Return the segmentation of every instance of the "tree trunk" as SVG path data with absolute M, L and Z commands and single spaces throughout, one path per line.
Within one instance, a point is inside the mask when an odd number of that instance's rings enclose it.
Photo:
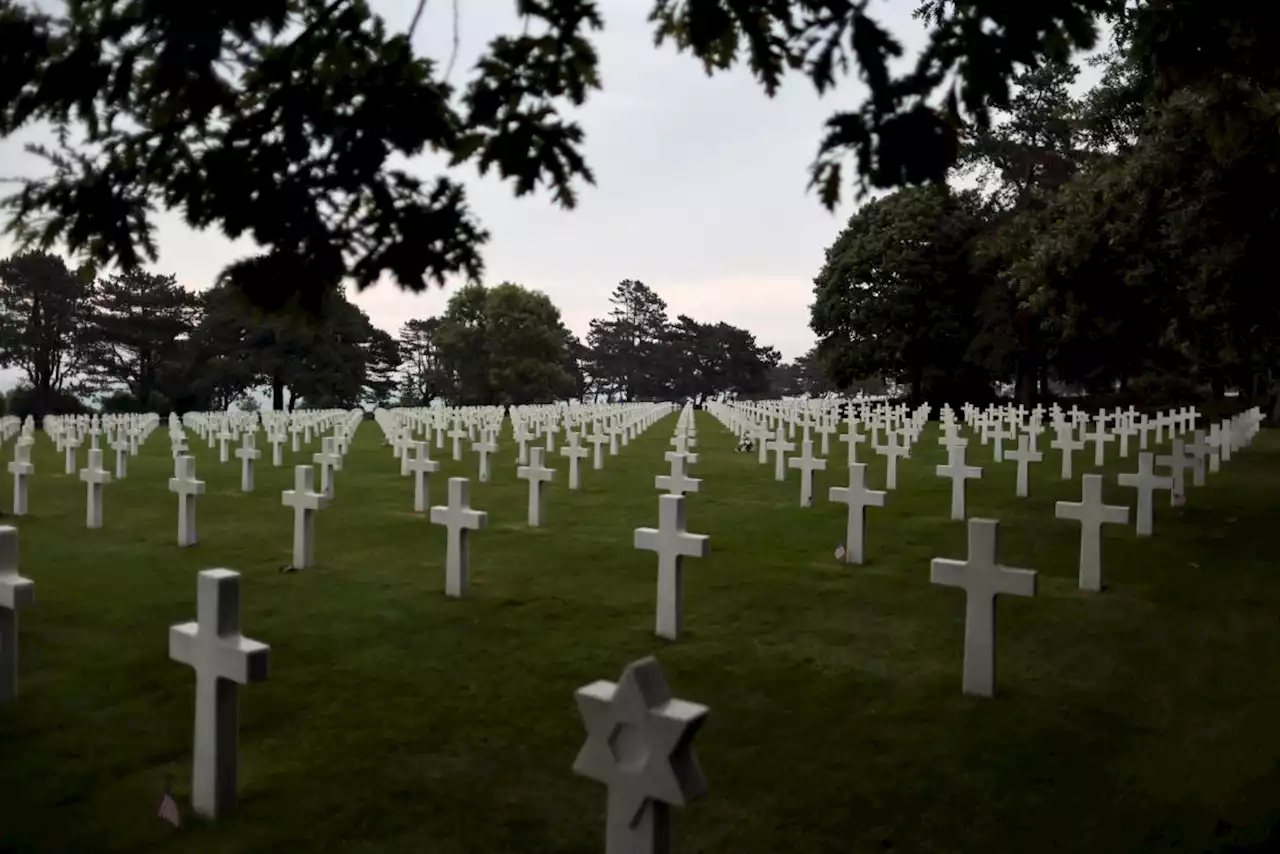
M 272 408 L 276 411 L 284 411 L 285 407 L 284 398 L 284 384 L 281 378 L 277 375 L 272 377 Z

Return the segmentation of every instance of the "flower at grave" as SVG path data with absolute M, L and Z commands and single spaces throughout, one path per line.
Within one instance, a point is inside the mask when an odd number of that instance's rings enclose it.
M 846 549 L 844 544 L 839 544 L 834 552 L 836 560 L 843 560 L 846 554 Z

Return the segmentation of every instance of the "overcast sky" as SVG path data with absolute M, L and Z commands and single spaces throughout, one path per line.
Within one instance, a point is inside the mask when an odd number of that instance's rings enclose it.
M 584 189 L 578 209 L 565 213 L 541 195 L 516 200 L 509 186 L 491 177 L 480 179 L 470 165 L 454 172 L 466 182 L 472 206 L 492 237 L 485 250 L 488 285 L 510 280 L 546 292 L 560 308 L 570 329 L 584 337 L 590 320 L 607 313 L 609 292 L 623 279 L 641 279 L 667 302 L 671 316 L 683 313 L 705 322 L 725 321 L 746 328 L 791 360 L 815 342 L 807 324 L 812 280 L 853 206 L 829 214 L 806 188 L 807 172 L 828 114 L 859 101 L 865 90 L 854 78 L 820 101 L 808 80 L 795 75 L 771 101 L 744 67 L 709 79 L 697 61 L 668 45 L 654 49 L 647 0 L 602 1 L 606 27 L 594 38 L 600 55 L 603 86 L 576 115 L 587 133 L 586 157 L 598 184 Z M 158 216 L 160 256 L 155 271 L 175 274 L 184 287 L 202 291 L 230 261 L 253 252 L 250 241 L 231 242 L 217 231 L 193 232 L 174 214 Z M 451 81 L 465 82 L 482 48 L 498 33 L 519 33 L 514 0 L 460 1 L 460 48 Z M 377 325 L 394 332 L 405 319 L 440 313 L 454 284 L 415 296 L 384 283 L 353 297 Z M 430 0 L 414 40 L 419 49 L 442 59 L 448 56 L 452 39 L 452 4 L 447 0 Z M 882 1 L 875 4 L 879 18 L 913 50 L 923 43 L 923 29 L 909 16 L 915 0 Z M 36 175 L 42 164 L 21 151 L 22 144 L 42 137 L 34 130 L 0 141 L 0 176 Z M 414 0 L 372 0 L 391 27 L 406 28 L 416 6 Z M 430 176 L 432 164 L 422 161 L 412 167 Z M 12 246 L 0 241 L 0 258 L 12 252 Z

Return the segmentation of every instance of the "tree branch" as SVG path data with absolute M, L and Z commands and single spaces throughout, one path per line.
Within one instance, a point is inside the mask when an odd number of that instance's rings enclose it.
M 427 0 L 419 0 L 407 32 L 407 38 L 411 41 L 424 12 Z M 456 1 L 455 3 L 455 15 L 456 13 Z

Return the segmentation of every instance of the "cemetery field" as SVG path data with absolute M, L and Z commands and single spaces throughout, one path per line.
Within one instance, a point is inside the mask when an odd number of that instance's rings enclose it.
M 465 600 L 444 597 L 445 530 L 412 511 L 414 489 L 371 421 L 361 427 L 337 477 L 333 504 L 316 514 L 316 568 L 282 575 L 291 554 L 293 511 L 280 504 L 298 462 L 310 463 L 318 440 L 274 469 L 266 447 L 252 494 L 240 493 L 240 467 L 189 433 L 206 494 L 198 499 L 199 545 L 179 550 L 168 441 L 158 430 L 131 461 L 127 479 L 106 485 L 103 529 L 85 530 L 85 488 L 43 433 L 36 438 L 29 516 L 18 520 L 21 573 L 36 583 L 36 606 L 22 612 L 19 698 L 0 710 L 0 852 L 460 854 L 464 852 L 601 852 L 606 789 L 570 770 L 584 734 L 573 691 L 654 653 L 675 695 L 712 709 L 695 743 L 710 793 L 674 814 L 677 851 L 743 854 L 881 852 L 1009 852 L 1258 851 L 1280 804 L 1280 589 L 1275 543 L 1280 493 L 1280 435 L 1266 430 L 1175 510 L 1158 492 L 1154 538 L 1138 540 L 1131 525 L 1103 527 L 1103 594 L 1077 589 L 1078 524 L 1054 518 L 1054 500 L 1080 500 L 1080 473 L 1094 471 L 1092 447 L 1075 455 L 1076 479 L 1063 482 L 1046 434 L 1027 500 L 1014 498 L 1014 469 L 971 436 L 968 461 L 985 469 L 968 487 L 968 515 L 1000 519 L 1001 563 L 1039 571 L 1038 596 L 1000 598 L 997 697 L 984 700 L 961 695 L 964 591 L 929 584 L 931 558 L 966 556 L 966 523 L 949 520 L 951 482 L 933 473 L 945 459 L 932 424 L 900 468 L 885 507 L 867 509 L 867 566 L 843 566 L 832 554 L 845 535 L 845 506 L 827 501 L 827 487 L 847 484 L 844 446 L 833 440 L 828 471 L 815 474 L 815 507 L 800 508 L 798 471 L 782 484 L 707 413 L 697 413 L 700 492 L 687 497 L 688 531 L 710 535 L 710 556 L 685 561 L 685 635 L 674 644 L 653 636 L 657 556 L 631 547 L 635 527 L 658 525 L 658 491 L 675 416 L 660 420 L 596 472 L 586 458 L 579 492 L 566 489 L 567 461 L 557 451 L 541 529 L 526 526 L 527 483 L 517 479 L 509 423 L 488 484 L 476 482 L 476 453 L 435 449 L 430 503 L 445 503 L 445 476 L 471 477 L 471 506 L 489 513 L 487 529 L 471 534 L 471 590 Z M 212 825 L 188 814 L 195 672 L 168 658 L 169 626 L 196 619 L 196 571 L 220 566 L 242 572 L 243 634 L 271 645 L 269 680 L 240 689 L 239 810 Z M 1107 503 L 1134 505 L 1135 491 L 1116 486 L 1114 473 L 1137 468 L 1108 447 Z M 155 817 L 167 777 L 185 816 L 178 830 Z M 884 488 L 885 460 L 859 447 L 871 487 Z M 0 504 L 11 507 L 8 475 Z

